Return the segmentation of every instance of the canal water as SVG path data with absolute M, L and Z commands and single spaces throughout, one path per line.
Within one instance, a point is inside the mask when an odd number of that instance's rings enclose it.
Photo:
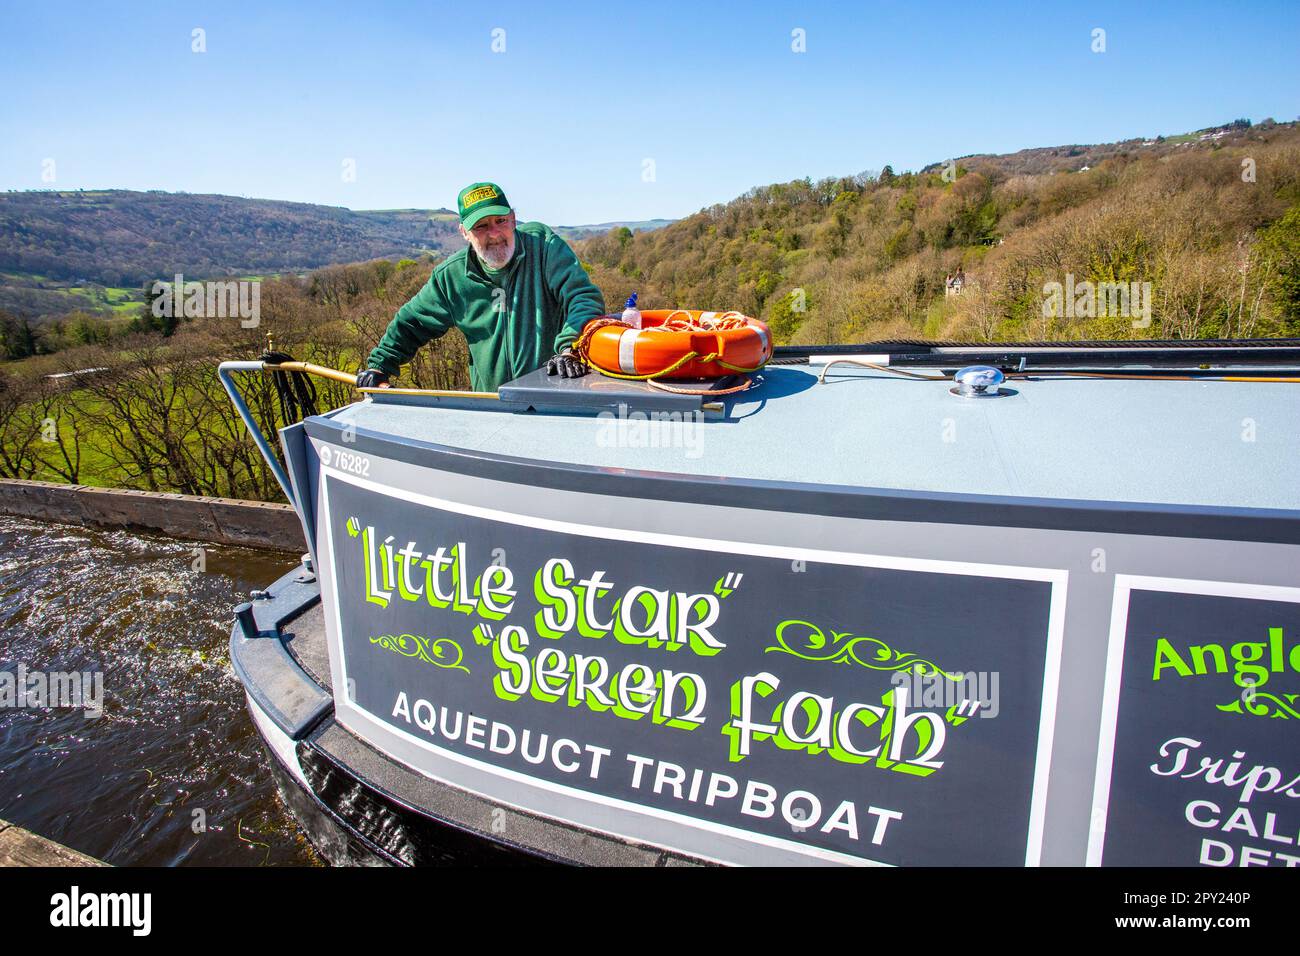
M 228 646 L 232 606 L 296 566 L 298 556 L 115 531 L 99 531 L 0 516 L 0 818 L 115 865 L 311 865 L 320 863 L 277 795 L 263 748 L 246 711 L 243 692 L 230 664 Z M 32 672 L 88 675 L 81 709 L 34 706 Z M 102 716 L 92 717 L 94 692 L 95 673 L 102 675 Z M 28 675 L 26 695 L 14 690 L 21 667 Z

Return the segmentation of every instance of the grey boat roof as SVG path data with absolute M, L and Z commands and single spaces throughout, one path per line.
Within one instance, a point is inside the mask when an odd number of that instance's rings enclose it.
M 563 414 L 525 411 L 507 402 L 394 404 L 387 400 L 355 402 L 330 416 L 340 424 L 457 449 L 596 468 L 971 495 L 1300 510 L 1300 384 L 1258 382 L 1049 379 L 1008 381 L 1012 393 L 982 400 L 951 395 L 951 382 L 911 380 L 860 367 L 835 366 L 821 385 L 816 365 L 769 366 L 758 388 L 727 400 L 725 416 L 649 421 L 644 413 Z

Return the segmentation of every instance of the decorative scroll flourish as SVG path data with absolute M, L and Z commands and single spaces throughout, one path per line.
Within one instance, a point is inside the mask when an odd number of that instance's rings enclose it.
M 370 638 L 370 643 L 375 644 L 406 657 L 412 657 L 441 668 L 460 670 L 470 674 L 469 668 L 462 665 L 463 651 L 458 643 L 448 638 L 431 639 L 422 636 L 404 633 L 400 635 L 384 635 Z
M 1300 694 L 1285 694 L 1277 695 L 1259 691 L 1255 691 L 1229 704 L 1216 706 L 1221 711 L 1246 715 L 1286 719 L 1300 719 Z
M 940 674 L 951 680 L 961 680 L 962 674 L 950 674 L 931 661 L 909 652 L 895 650 L 878 639 L 846 632 L 832 632 L 829 640 L 821 628 L 810 622 L 799 620 L 787 620 L 778 625 L 775 634 L 777 644 L 764 649 L 764 653 L 773 651 L 790 654 L 805 660 L 841 663 L 856 663 L 864 668 L 883 671 L 895 671 L 906 670 L 921 674 L 931 673 Z

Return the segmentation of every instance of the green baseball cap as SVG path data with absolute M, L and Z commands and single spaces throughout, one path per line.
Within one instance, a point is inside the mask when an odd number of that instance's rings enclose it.
M 466 229 L 472 229 L 483 217 L 491 215 L 509 215 L 512 210 L 507 198 L 498 185 L 488 182 L 478 182 L 465 187 L 458 195 L 458 207 L 461 223 Z

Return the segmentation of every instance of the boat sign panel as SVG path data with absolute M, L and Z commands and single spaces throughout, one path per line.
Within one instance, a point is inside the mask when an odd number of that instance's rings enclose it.
M 813 550 L 588 526 L 443 501 L 330 468 L 321 476 L 322 564 L 329 569 L 324 595 L 334 663 L 341 722 L 423 772 L 554 818 L 727 861 L 728 846 L 757 844 L 828 861 L 898 864 L 1021 864 L 1038 862 L 1065 589 L 1063 571 Z M 466 785 L 457 770 L 494 783 Z
M 1092 864 L 1127 866 L 1300 866 L 1300 748 L 1296 745 L 1300 711 L 1300 588 L 1117 575 L 1089 857 Z

